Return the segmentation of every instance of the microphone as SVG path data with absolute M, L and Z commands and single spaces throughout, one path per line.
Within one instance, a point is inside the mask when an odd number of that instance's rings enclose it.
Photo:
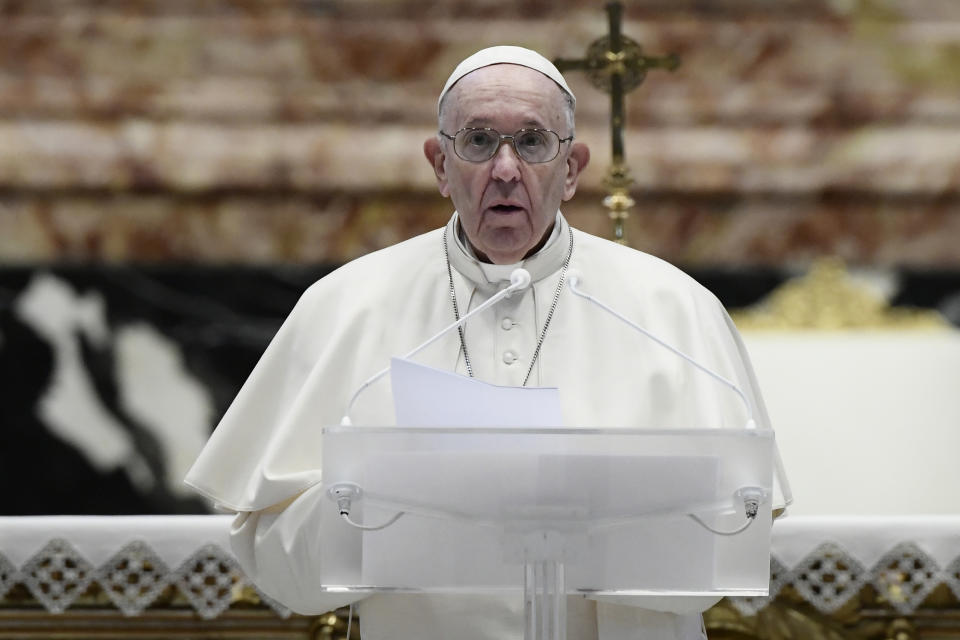
M 509 291 L 506 297 L 509 297 L 513 292 L 524 289 L 530 285 L 531 281 L 531 275 L 526 269 L 518 268 L 511 272 L 510 280 L 511 284 L 505 291 Z
M 527 288 L 531 283 L 532 278 L 529 272 L 521 267 L 511 271 L 509 286 L 492 296 L 473 310 L 463 316 L 457 321 L 449 325 L 433 336 L 403 356 L 404 359 L 409 359 L 434 342 L 449 332 L 465 324 L 468 319 L 497 303 L 504 298 L 508 298 L 516 292 Z M 358 398 L 363 391 L 390 371 L 389 365 L 366 380 L 356 391 L 350 399 L 340 424 L 344 426 L 352 425 L 349 415 Z
M 751 404 L 742 390 L 736 384 L 665 341 L 646 329 L 635 323 L 613 309 L 578 288 L 582 280 L 582 276 L 578 270 L 570 269 L 567 275 L 567 284 L 572 293 L 591 302 L 664 348 L 673 353 L 737 394 L 744 406 L 747 414 L 746 429 L 755 429 L 756 425 Z

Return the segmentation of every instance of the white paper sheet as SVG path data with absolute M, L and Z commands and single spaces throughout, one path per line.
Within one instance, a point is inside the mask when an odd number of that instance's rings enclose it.
M 391 378 L 397 426 L 558 427 L 564 425 L 558 388 L 509 387 L 490 384 L 450 372 L 433 368 L 400 358 L 391 358 Z

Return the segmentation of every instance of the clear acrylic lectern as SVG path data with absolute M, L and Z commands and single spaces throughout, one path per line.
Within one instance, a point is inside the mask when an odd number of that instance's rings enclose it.
M 363 427 L 326 427 L 323 445 L 323 477 L 330 499 L 323 505 L 320 577 L 325 590 L 367 592 L 388 591 L 483 593 L 512 592 L 525 599 L 527 621 L 526 638 L 565 638 L 566 594 L 637 596 L 681 596 L 766 595 L 768 587 L 774 440 L 770 430 L 666 430 L 563 428 L 554 429 Z M 759 511 L 748 527 L 737 535 L 721 535 L 741 529 L 747 521 L 743 495 L 759 496 Z

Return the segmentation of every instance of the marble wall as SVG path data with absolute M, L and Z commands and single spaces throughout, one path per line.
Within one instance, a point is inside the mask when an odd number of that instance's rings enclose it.
M 437 190 L 420 146 L 435 130 L 436 97 L 451 68 L 464 56 L 489 44 L 520 43 L 552 57 L 579 57 L 607 28 L 601 1 L 576 0 L 0 0 L 0 486 L 21 487 L 0 513 L 155 513 L 204 511 L 206 506 L 179 484 L 184 472 L 300 292 L 334 265 L 443 224 L 452 210 Z M 676 52 L 684 63 L 675 73 L 655 72 L 628 98 L 626 146 L 637 205 L 626 229 L 630 244 L 683 266 L 733 308 L 750 304 L 817 259 L 830 256 L 894 280 L 888 295 L 894 303 L 938 308 L 960 326 L 960 6 L 953 0 L 634 0 L 626 3 L 624 32 L 651 53 Z M 610 237 L 602 181 L 609 162 L 608 99 L 578 73 L 568 76 L 578 99 L 578 135 L 594 152 L 577 197 L 563 209 L 577 227 Z
M 451 206 L 436 193 L 420 144 L 433 131 L 435 97 L 448 72 L 462 56 L 491 43 L 521 43 L 553 56 L 578 57 L 607 27 L 600 1 L 263 0 L 190 2 L 45 0 L 0 3 L 0 264 L 51 261 L 171 261 L 195 263 L 337 263 L 436 226 L 447 217 Z M 804 265 L 817 256 L 838 255 L 855 264 L 950 269 L 960 267 L 958 188 L 960 181 L 960 8 L 948 0 L 693 1 L 637 0 L 627 3 L 624 31 L 652 53 L 677 52 L 684 60 L 677 73 L 655 72 L 628 100 L 627 158 L 637 182 L 637 207 L 627 229 L 632 245 L 688 266 Z M 599 234 L 610 234 L 600 200 L 609 151 L 606 98 L 577 73 L 570 78 L 579 99 L 578 136 L 595 150 L 579 195 L 566 209 L 577 225 Z

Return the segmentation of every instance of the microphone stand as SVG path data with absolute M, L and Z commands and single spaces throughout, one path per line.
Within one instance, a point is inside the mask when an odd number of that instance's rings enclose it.
M 531 282 L 531 276 L 527 270 L 519 268 L 511 273 L 510 280 L 511 284 L 465 315 L 457 321 L 449 325 L 433 336 L 403 356 L 404 360 L 410 358 L 449 332 L 463 325 L 470 318 L 497 303 L 501 300 L 529 286 Z M 349 415 L 360 394 L 368 387 L 390 371 L 389 365 L 366 380 L 357 390 L 350 399 L 340 424 L 344 426 L 352 425 Z
M 591 302 L 679 357 L 683 359 L 696 368 L 735 392 L 744 405 L 748 417 L 745 428 L 752 429 L 756 428 L 752 407 L 744 392 L 732 381 L 711 370 L 691 357 L 613 309 L 578 288 L 581 278 L 580 273 L 572 271 L 568 273 L 568 285 L 572 293 Z

